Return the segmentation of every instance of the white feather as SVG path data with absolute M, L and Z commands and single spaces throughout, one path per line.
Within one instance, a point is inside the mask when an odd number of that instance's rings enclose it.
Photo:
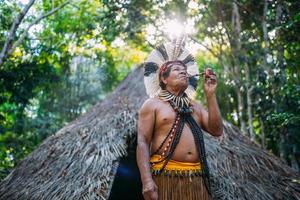
M 199 70 L 197 64 L 195 62 L 191 62 L 187 64 L 187 73 L 191 75 L 194 75 L 199 74 Z
M 148 96 L 152 97 L 156 96 L 157 91 L 160 90 L 158 75 L 158 73 L 154 73 L 149 76 L 145 76 L 144 79 L 145 89 L 146 87 L 146 92 L 148 95 Z
M 146 61 L 147 62 L 153 62 L 157 64 L 158 64 L 159 68 L 163 63 L 164 65 L 165 61 L 159 52 L 160 51 L 154 50 L 153 50 L 148 57 Z
M 183 60 L 190 54 L 185 48 L 184 50 L 180 56 L 179 55 L 178 60 Z
M 166 43 L 165 45 L 166 51 L 168 55 L 169 61 L 173 61 L 172 56 L 173 58 L 173 53 L 174 45 L 171 43 Z

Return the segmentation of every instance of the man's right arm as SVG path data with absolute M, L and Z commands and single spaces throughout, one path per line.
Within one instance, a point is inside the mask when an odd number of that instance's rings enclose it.
M 136 150 L 137 156 L 137 163 L 140 171 L 142 184 L 143 184 L 143 194 L 145 199 L 157 199 L 157 187 L 153 181 L 150 169 L 150 152 L 149 148 L 151 141 L 154 129 L 155 121 L 155 110 L 154 103 L 153 99 L 148 99 L 143 105 L 139 111 L 138 126 L 138 131 L 137 152 Z

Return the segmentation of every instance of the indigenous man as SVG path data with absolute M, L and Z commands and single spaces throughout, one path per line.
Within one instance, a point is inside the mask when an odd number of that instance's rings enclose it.
M 209 170 L 206 160 L 204 143 L 202 129 L 214 136 L 221 136 L 223 132 L 223 128 L 222 121 L 215 94 L 217 83 L 216 77 L 211 69 L 206 69 L 205 74 L 204 91 L 207 99 L 208 111 L 196 102 L 192 100 L 198 81 L 198 68 L 192 55 L 186 50 L 182 46 L 179 41 L 175 45 L 169 43 L 161 45 L 152 51 L 144 65 L 145 68 L 144 79 L 146 90 L 150 98 L 145 101 L 139 112 L 138 129 L 137 161 L 140 172 L 143 188 L 143 195 L 146 200 L 187 200 L 192 199 L 203 200 L 210 199 L 210 193 Z

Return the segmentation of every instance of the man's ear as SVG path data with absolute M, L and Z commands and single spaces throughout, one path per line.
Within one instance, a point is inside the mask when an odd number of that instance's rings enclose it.
M 167 80 L 166 79 L 162 77 L 161 79 L 164 84 L 167 85 Z

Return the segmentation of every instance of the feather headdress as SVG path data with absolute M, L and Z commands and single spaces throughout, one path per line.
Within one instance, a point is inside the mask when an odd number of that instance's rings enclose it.
M 181 36 L 173 41 L 165 44 L 162 44 L 155 48 L 149 55 L 144 65 L 144 82 L 147 93 L 149 97 L 154 97 L 158 95 L 162 89 L 159 84 L 160 80 L 159 79 L 159 75 L 160 69 L 162 65 L 169 61 L 180 61 L 184 63 L 187 68 L 187 72 L 190 77 L 188 82 L 188 86 L 185 92 L 188 96 L 188 97 L 193 99 L 195 95 L 196 87 L 197 89 L 198 77 L 193 75 L 199 74 L 198 67 L 193 56 L 184 48 L 185 40 L 184 36 Z

